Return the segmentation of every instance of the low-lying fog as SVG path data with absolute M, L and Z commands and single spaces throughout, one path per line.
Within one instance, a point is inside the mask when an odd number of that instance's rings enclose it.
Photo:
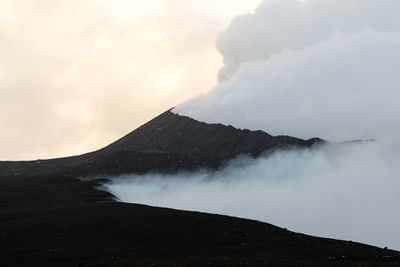
M 243 156 L 231 161 L 228 167 L 216 172 L 202 171 L 172 175 L 156 174 L 119 176 L 112 178 L 112 183 L 107 185 L 108 189 L 124 202 L 139 203 L 164 207 L 221 214 L 261 220 L 290 230 L 314 235 L 361 242 L 400 250 L 400 237 L 398 233 L 400 222 L 400 195 L 399 191 L 400 185 L 400 146 L 377 141 L 339 145 L 324 145 L 311 149 L 277 152 L 254 160 Z

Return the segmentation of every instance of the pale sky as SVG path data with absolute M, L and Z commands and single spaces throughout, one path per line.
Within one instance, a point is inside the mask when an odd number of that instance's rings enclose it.
M 188 98 L 209 90 L 216 84 L 218 71 L 222 65 L 221 57 L 215 47 L 215 41 L 219 33 L 229 26 L 231 19 L 237 15 L 252 12 L 262 0 L 68 0 L 0 0 L 0 126 L 0 160 L 10 160 L 47 158 L 79 154 L 103 147 L 133 130 L 165 110 L 180 103 Z

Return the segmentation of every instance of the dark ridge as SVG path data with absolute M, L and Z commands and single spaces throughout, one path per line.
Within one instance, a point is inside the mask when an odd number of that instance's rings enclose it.
M 112 200 L 110 194 L 92 188 L 99 185 L 98 181 L 83 181 L 65 176 L 43 177 L 34 177 L 0 177 L 0 266 L 236 266 L 400 266 L 399 252 L 361 244 L 355 242 L 313 237 L 293 232 L 265 223 L 225 216 L 152 207 L 142 205 L 118 203 Z
M 0 176 L 29 176 L 50 175 L 54 174 L 61 175 L 88 176 L 95 175 L 113 175 L 127 173 L 142 173 L 150 171 L 157 171 L 172 172 L 180 170 L 189 170 L 199 168 L 209 168 L 216 169 L 225 161 L 233 158 L 241 154 L 246 154 L 256 157 L 262 153 L 271 149 L 283 149 L 293 147 L 309 147 L 316 143 L 320 143 L 324 141 L 317 138 L 305 140 L 287 136 L 272 136 L 262 131 L 254 131 L 237 129 L 233 127 L 220 124 L 209 124 L 197 121 L 188 117 L 173 114 L 170 110 L 165 112 L 117 141 L 99 150 L 78 156 L 46 160 L 26 161 L 6 161 L 0 162 Z

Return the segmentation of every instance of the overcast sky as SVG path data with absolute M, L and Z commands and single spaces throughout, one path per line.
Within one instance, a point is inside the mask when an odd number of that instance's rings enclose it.
M 216 84 L 218 71 L 222 65 L 222 58 L 215 47 L 215 41 L 219 33 L 227 27 L 234 16 L 254 10 L 260 0 L 84 0 L 35 0 L 0 0 L 0 159 L 32 159 L 71 155 L 85 152 L 99 148 L 119 138 L 165 110 L 201 92 L 207 91 Z

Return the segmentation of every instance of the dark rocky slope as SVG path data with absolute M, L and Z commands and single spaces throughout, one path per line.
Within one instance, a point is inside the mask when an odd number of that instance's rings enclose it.
M 73 178 L 53 176 L 55 177 L 0 177 L 0 266 L 236 266 L 400 266 L 399 252 L 364 245 L 354 242 L 313 237 L 288 231 L 266 223 L 224 216 L 151 207 L 142 205 L 118 203 L 111 200 L 108 193 L 92 189 L 98 183 L 94 181 L 83 182 Z
M 14 176 L 23 175 L 27 176 L 48 175 L 52 174 L 82 176 L 133 173 L 142 173 L 150 170 L 155 171 L 172 171 L 192 169 L 203 167 L 216 168 L 224 161 L 235 157 L 241 154 L 249 154 L 255 157 L 268 150 L 293 146 L 308 147 L 322 140 L 316 139 L 304 140 L 287 136 L 273 136 L 261 131 L 242 130 L 220 124 L 207 124 L 167 111 L 115 142 L 97 151 L 78 156 L 47 160 L 25 161 L 14 162 L 10 161 L 0 162 L 0 176 Z

